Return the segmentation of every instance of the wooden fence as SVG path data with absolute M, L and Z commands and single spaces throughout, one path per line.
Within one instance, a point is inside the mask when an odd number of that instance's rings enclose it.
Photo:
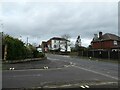
M 90 57 L 98 58 L 105 59 L 114 59 L 119 60 L 120 58 L 120 51 L 108 51 L 98 50 L 94 51 L 96 50 L 91 50 L 87 51 L 79 51 L 79 55 L 78 53 L 79 56 Z

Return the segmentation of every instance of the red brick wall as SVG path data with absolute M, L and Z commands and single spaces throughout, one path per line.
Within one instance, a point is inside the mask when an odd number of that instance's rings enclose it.
M 113 41 L 106 41 L 102 42 L 102 48 L 105 49 L 109 49 L 113 47 L 114 47 Z
M 48 42 L 47 40 L 47 45 L 50 45 L 51 48 L 51 40 L 49 40 Z
M 100 49 L 101 47 L 100 42 L 95 42 L 92 44 L 92 48 L 96 49 Z
M 111 40 L 112 41 L 108 41 L 96 42 L 93 43 L 92 46 L 94 49 L 109 49 L 114 47 L 113 41 Z

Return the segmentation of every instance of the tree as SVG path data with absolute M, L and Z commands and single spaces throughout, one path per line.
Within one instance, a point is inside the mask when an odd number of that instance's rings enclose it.
M 67 40 L 70 40 L 71 36 L 68 34 L 63 34 L 61 37 Z
M 32 58 L 40 57 L 44 57 L 44 55 L 43 54 L 39 55 L 41 54 L 37 51 L 36 47 L 33 47 L 35 46 L 28 44 L 30 45 L 25 46 L 25 45 L 22 41 L 17 38 L 13 38 L 13 37 L 8 35 L 4 35 L 2 38 L 4 43 L 2 43 L 2 49 L 3 53 L 2 51 L 3 54 L 6 50 L 7 52 L 7 54 L 5 54 L 3 55 L 2 60 L 4 57 L 4 55 L 5 55 L 7 60 L 17 60 L 22 59 L 31 58 L 34 57 Z M 7 49 L 5 49 L 5 46 L 7 46 Z
M 66 47 L 65 51 L 67 52 L 68 45 L 67 47 L 68 44 L 67 41 L 69 40 L 70 41 L 71 36 L 68 34 L 63 34 L 61 37 L 65 39 L 65 49 Z
M 81 46 L 81 41 L 80 36 L 78 36 L 76 41 L 75 44 L 76 51 L 79 51 Z
M 26 48 L 27 47 L 25 47 L 23 42 L 16 38 L 14 38 L 8 35 L 4 35 L 3 40 L 5 45 L 7 45 L 7 60 L 10 60 L 21 59 L 25 58 Z
M 37 51 L 36 47 L 30 44 L 27 46 L 29 48 L 30 52 L 31 55 L 29 55 L 33 58 L 36 58 L 37 57 L 39 52 Z

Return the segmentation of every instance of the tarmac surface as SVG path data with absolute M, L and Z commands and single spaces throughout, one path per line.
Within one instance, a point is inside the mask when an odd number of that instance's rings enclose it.
M 47 54 L 47 59 L 45 60 L 33 61 L 21 63 L 13 64 L 3 64 L 3 88 L 31 88 L 33 88 L 29 90 L 43 88 L 112 88 L 117 89 L 118 87 L 118 64 L 95 61 L 91 60 L 87 60 L 73 57 L 72 58 L 68 56 L 64 55 L 59 55 Z M 14 70 L 10 70 L 10 68 L 14 68 Z M 28 89 L 24 89 L 26 90 Z M 48 68 L 45 68 L 46 67 Z
M 44 67 L 48 67 L 50 69 L 57 68 L 61 68 L 65 66 L 63 65 L 69 65 L 70 63 L 69 62 L 59 61 L 52 61 L 48 59 L 41 60 L 41 59 L 37 61 L 33 61 L 21 63 L 9 64 L 3 64 L 2 67 L 3 70 L 9 70 L 10 68 L 14 68 L 16 70 L 31 69 L 44 69 Z

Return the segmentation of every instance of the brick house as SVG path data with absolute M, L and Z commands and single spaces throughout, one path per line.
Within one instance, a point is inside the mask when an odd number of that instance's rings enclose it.
M 103 34 L 102 32 L 99 32 L 99 36 L 96 34 L 94 34 L 94 37 L 92 41 L 91 40 L 91 45 L 93 49 L 105 49 L 109 50 L 116 49 L 120 49 L 120 37 L 114 34 L 108 33 Z
M 48 51 L 48 47 L 47 42 L 43 41 L 42 42 L 41 47 L 43 52 L 47 52 Z
M 47 41 L 48 50 L 53 51 L 67 52 L 71 52 L 70 43 L 70 41 L 63 38 L 58 37 L 54 37 L 50 39 Z

